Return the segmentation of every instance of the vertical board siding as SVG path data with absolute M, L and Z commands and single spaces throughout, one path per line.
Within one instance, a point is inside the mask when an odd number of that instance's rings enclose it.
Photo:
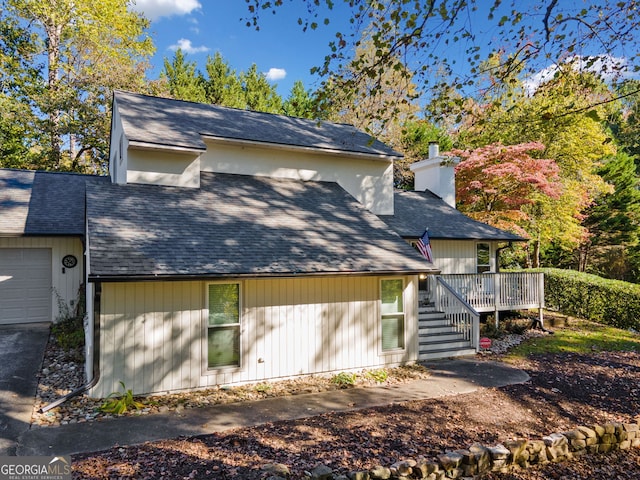
M 84 280 L 83 269 L 83 246 L 80 238 L 68 237 L 0 237 L 0 248 L 51 248 L 52 296 L 51 303 L 52 321 L 56 321 L 60 314 L 58 303 L 58 298 L 68 306 L 74 308 L 78 299 L 80 287 Z M 75 268 L 66 268 L 63 274 L 62 258 L 69 254 L 73 255 L 79 260 Z
M 380 277 L 345 276 L 328 278 L 253 279 L 241 281 L 241 341 L 242 355 L 240 368 L 207 370 L 206 333 L 207 315 L 205 297 L 208 283 L 200 281 L 168 282 L 103 283 L 100 319 L 101 338 L 100 361 L 101 377 L 91 392 L 91 396 L 102 397 L 120 389 L 120 381 L 137 393 L 158 393 L 212 386 L 367 368 L 373 368 L 417 360 L 417 277 L 405 277 L 406 348 L 401 351 L 382 354 L 380 343 Z

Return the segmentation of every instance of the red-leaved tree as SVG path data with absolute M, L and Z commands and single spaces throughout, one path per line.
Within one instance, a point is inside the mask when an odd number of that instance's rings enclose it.
M 529 152 L 543 151 L 546 147 L 538 141 L 509 146 L 496 143 L 472 150 L 452 150 L 444 155 L 459 157 L 460 161 L 456 167 L 456 199 L 459 210 L 478 220 L 503 229 L 510 230 L 535 239 L 538 235 L 534 227 L 537 222 L 535 205 L 546 200 L 559 198 L 562 192 L 562 185 L 559 175 L 559 168 L 554 160 L 533 158 Z

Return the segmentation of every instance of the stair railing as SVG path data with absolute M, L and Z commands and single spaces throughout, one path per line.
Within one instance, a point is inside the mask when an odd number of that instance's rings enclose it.
M 479 350 L 479 323 L 480 315 L 452 286 L 439 276 L 436 275 L 434 289 L 434 303 L 437 310 L 443 312 L 453 328 L 464 336 L 465 340 L 469 341 L 472 347 Z

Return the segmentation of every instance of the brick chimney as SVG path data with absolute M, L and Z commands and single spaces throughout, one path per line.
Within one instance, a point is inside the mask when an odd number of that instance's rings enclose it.
M 446 203 L 455 208 L 455 174 L 454 169 L 459 160 L 457 157 L 450 157 L 440 156 L 439 151 L 439 145 L 435 142 L 429 142 L 429 154 L 428 158 L 410 165 L 410 169 L 414 172 L 414 191 L 420 191 L 429 190 L 443 199 Z

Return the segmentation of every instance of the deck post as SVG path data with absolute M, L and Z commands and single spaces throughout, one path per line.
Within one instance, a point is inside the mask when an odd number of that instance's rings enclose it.
M 544 328 L 544 320 L 543 316 L 544 302 L 544 273 L 540 272 L 538 275 L 538 289 L 539 311 L 539 320 L 541 328 Z
M 496 329 L 499 328 L 499 304 L 500 288 L 499 273 L 493 273 L 493 297 L 494 307 L 495 325 Z

